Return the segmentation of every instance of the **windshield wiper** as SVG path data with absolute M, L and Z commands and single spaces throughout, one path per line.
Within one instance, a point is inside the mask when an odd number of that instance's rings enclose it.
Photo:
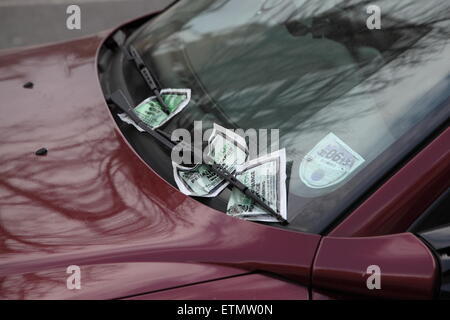
M 143 60 L 136 48 L 132 45 L 130 45 L 128 51 L 129 57 L 134 63 L 150 89 L 155 96 L 159 104 L 161 105 L 162 109 L 167 115 L 170 114 L 170 111 L 163 99 L 160 93 L 160 87 L 150 71 Z
M 152 136 L 160 143 L 171 151 L 178 143 L 184 143 L 188 150 L 191 150 L 191 146 L 182 141 L 175 142 L 171 140 L 169 135 L 165 132 L 159 129 L 154 130 L 139 118 L 135 112 L 133 107 L 129 102 L 121 90 L 118 90 L 111 94 L 111 95 L 107 100 L 115 105 L 125 113 L 141 128 Z M 252 200 L 269 214 L 276 219 L 282 224 L 288 224 L 288 221 L 275 211 L 268 205 L 254 192 L 237 179 L 233 174 L 229 172 L 221 165 L 215 163 L 209 159 L 206 164 L 216 175 L 227 181 L 231 185 L 239 190 Z
M 162 108 L 163 112 L 169 115 L 170 111 L 163 99 L 160 92 L 161 89 L 159 83 L 155 77 L 154 77 L 137 50 L 133 45 L 130 45 L 127 50 L 125 44 L 127 36 L 123 30 L 119 30 L 106 42 L 106 46 L 112 49 L 115 47 L 119 48 L 123 53 L 127 60 L 132 61 L 145 81 L 147 85 L 155 97 Z

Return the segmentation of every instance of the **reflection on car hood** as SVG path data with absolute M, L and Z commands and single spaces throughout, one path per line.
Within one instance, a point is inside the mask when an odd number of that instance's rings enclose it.
M 24 297 L 38 297 L 31 283 L 57 281 L 52 277 L 42 280 L 38 274 L 49 270 L 63 276 L 68 265 L 104 265 L 111 269 L 111 265 L 134 262 L 186 263 L 217 263 L 208 272 L 196 273 L 196 277 L 178 277 L 182 272 L 173 272 L 178 278 L 169 285 L 177 285 L 240 273 L 256 267 L 279 272 L 309 282 L 309 268 L 320 236 L 299 234 L 235 219 L 213 210 L 182 194 L 160 178 L 140 160 L 121 135 L 108 110 L 98 81 L 95 55 L 102 40 L 100 35 L 69 42 L 4 53 L 0 58 L 1 133 L 0 156 L 0 275 L 5 277 L 2 286 L 19 287 Z M 293 241 L 297 242 L 294 252 L 275 250 L 269 248 L 292 246 Z M 35 151 L 43 147 L 49 149 L 46 156 L 36 156 Z M 6 288 L 0 287 L 4 299 L 14 297 Z M 155 287 L 147 287 L 146 292 L 165 287 L 160 283 Z M 33 88 L 24 88 L 23 84 L 29 81 L 33 82 Z

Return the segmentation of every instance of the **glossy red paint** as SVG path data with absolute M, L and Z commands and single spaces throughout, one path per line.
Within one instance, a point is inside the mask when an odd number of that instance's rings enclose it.
M 421 214 L 450 186 L 450 128 L 447 128 L 434 140 L 422 150 L 356 209 L 328 235 L 335 237 L 357 237 L 383 235 L 404 232 L 417 218 Z
M 130 299 L 145 300 L 212 300 L 216 299 L 221 300 L 309 300 L 309 294 L 307 288 L 278 279 L 259 274 L 251 274 L 195 285 L 142 295 L 130 298 Z
M 38 297 L 41 291 L 39 272 L 56 272 L 62 276 L 58 283 L 65 289 L 66 267 L 72 264 L 83 266 L 145 262 L 215 264 L 209 271 L 194 278 L 182 277 L 184 271 L 173 269 L 159 284 L 151 287 L 155 277 L 146 279 L 150 291 L 168 287 L 245 273 L 249 270 L 262 270 L 278 273 L 308 285 L 313 258 L 320 236 L 297 233 L 232 218 L 210 208 L 184 195 L 157 176 L 136 154 L 125 141 L 112 118 L 104 99 L 97 77 L 95 56 L 104 36 L 94 36 L 70 42 L 7 52 L 0 56 L 0 95 L 2 99 L 0 125 L 0 229 L 0 276 L 8 280 L 1 283 L 0 293 L 4 294 L 10 286 L 18 287 L 23 297 Z M 62 288 L 50 286 L 44 296 L 57 296 Z M 33 153 L 42 147 L 48 148 L 48 155 L 41 157 Z M 26 89 L 21 86 L 28 81 L 35 83 L 33 89 Z M 105 288 L 105 292 L 96 292 L 101 297 L 109 296 L 109 289 Z M 130 295 L 140 293 L 138 287 L 135 292 L 127 291 Z
M 24 299 L 28 300 L 43 299 L 113 299 L 131 296 L 137 293 L 146 293 L 169 288 L 178 287 L 187 283 L 192 284 L 204 281 L 218 279 L 232 275 L 242 274 L 242 270 L 209 264 L 165 263 L 151 262 L 153 263 L 125 263 L 103 264 L 81 265 L 81 290 L 68 290 L 66 284 L 67 274 L 65 268 L 52 268 L 34 272 L 12 274 L 2 277 L 2 285 L 0 295 L 0 299 Z
M 311 294 L 311 300 L 335 300 L 332 296 L 322 293 L 318 291 L 313 290 Z
M 362 238 L 346 238 L 324 237 L 321 242 L 313 268 L 313 286 L 318 289 L 342 292 L 344 289 L 346 294 L 357 294 L 366 297 L 375 297 L 405 299 L 429 299 L 433 297 L 436 280 L 436 264 L 434 258 L 428 248 L 416 237 L 408 232 L 394 235 Z M 368 290 L 366 282 L 368 277 L 367 268 L 372 265 L 378 265 L 381 270 L 381 290 Z
M 293 232 L 231 218 L 184 195 L 164 181 L 148 167 L 130 147 L 116 126 L 106 105 L 97 77 L 96 52 L 107 34 L 95 36 L 55 45 L 8 51 L 0 55 L 0 94 L 2 98 L 0 125 L 0 275 L 0 298 L 74 298 L 99 299 L 118 298 L 159 291 L 140 297 L 144 299 L 207 297 L 242 299 L 265 298 L 307 299 L 311 272 L 317 286 L 325 290 L 343 290 L 347 288 L 361 294 L 361 284 L 367 263 L 380 264 L 386 275 L 385 292 L 392 296 L 430 297 L 435 266 L 431 254 L 416 238 L 409 234 L 362 239 L 335 238 L 339 236 L 368 235 L 402 231 L 429 199 L 418 205 L 415 201 L 420 190 L 432 199 L 438 189 L 429 187 L 448 177 L 448 130 L 419 154 L 331 233 L 332 237 L 323 239 L 313 272 L 312 267 L 320 236 Z M 66 267 L 72 264 L 81 265 L 85 289 L 75 293 L 66 289 Z M 292 283 L 248 272 L 259 270 L 277 273 L 296 282 Z M 49 151 L 45 157 L 34 156 L 35 150 L 45 146 Z M 33 89 L 26 89 L 21 86 L 28 81 L 35 83 Z M 161 291 L 180 286 L 186 287 Z

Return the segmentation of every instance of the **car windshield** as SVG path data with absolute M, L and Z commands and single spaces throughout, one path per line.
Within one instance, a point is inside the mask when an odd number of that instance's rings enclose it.
M 311 233 L 323 233 L 359 203 L 448 119 L 450 84 L 450 2 L 446 0 L 421 1 L 403 0 L 394 1 L 282 0 L 199 0 L 179 2 L 135 31 L 127 41 L 137 49 L 158 79 L 163 88 L 188 88 L 192 90 L 191 101 L 186 108 L 162 128 L 169 133 L 178 128 L 193 130 L 194 121 L 201 121 L 204 130 L 216 123 L 231 129 L 279 129 L 279 146 L 286 149 L 287 175 L 288 228 Z M 150 94 L 132 66 L 123 69 L 128 89 L 135 105 Z M 230 190 L 226 189 L 215 198 L 197 200 L 225 212 Z M 158 159 L 162 163 L 151 167 L 165 179 L 173 184 L 172 169 L 166 160 Z M 144 149 L 143 145 L 134 143 L 136 150 Z M 156 152 L 152 157 L 163 157 Z

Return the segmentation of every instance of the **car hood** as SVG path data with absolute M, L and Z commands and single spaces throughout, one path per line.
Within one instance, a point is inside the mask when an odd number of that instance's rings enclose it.
M 65 286 L 67 265 L 77 265 L 89 275 L 91 289 L 75 296 L 105 298 L 125 296 L 190 283 L 239 274 L 258 269 L 280 273 L 303 283 L 309 283 L 309 271 L 320 236 L 297 233 L 235 219 L 209 208 L 182 194 L 155 174 L 130 147 L 117 128 L 107 107 L 97 78 L 96 53 L 106 34 L 102 34 L 64 43 L 5 52 L 0 57 L 0 95 L 2 99 L 0 125 L 0 158 L 0 279 L 0 296 L 7 298 L 71 297 Z M 35 156 L 35 151 L 44 147 L 49 151 L 45 156 Z M 110 280 L 109 287 L 98 283 L 98 278 Z M 25 82 L 33 82 L 33 88 L 23 88 Z

